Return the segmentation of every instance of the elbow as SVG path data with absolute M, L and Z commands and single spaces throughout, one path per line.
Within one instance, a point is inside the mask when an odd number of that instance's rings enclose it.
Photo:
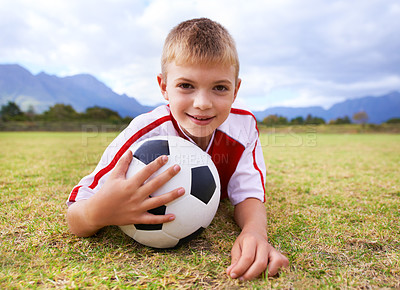
M 67 224 L 69 231 L 73 234 L 79 237 L 89 237 L 93 235 L 98 231 L 96 230 L 90 229 L 87 224 L 87 222 L 82 214 L 80 207 L 77 203 L 73 203 L 75 204 L 70 205 L 67 212 L 66 216 Z

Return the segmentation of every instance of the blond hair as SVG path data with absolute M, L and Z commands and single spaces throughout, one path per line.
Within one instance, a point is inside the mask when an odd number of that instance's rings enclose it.
M 168 35 L 165 41 L 162 54 L 161 63 L 162 74 L 167 78 L 167 65 L 175 61 L 177 65 L 188 64 L 215 64 L 228 66 L 233 65 L 235 69 L 235 76 L 237 81 L 239 72 L 239 61 L 235 43 L 228 31 L 220 24 L 209 19 L 205 18 L 198 18 L 185 21 L 179 24 L 172 29 Z

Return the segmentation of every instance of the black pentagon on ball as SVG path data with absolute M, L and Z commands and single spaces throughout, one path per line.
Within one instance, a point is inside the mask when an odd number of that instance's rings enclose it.
M 170 155 L 168 140 L 150 140 L 145 142 L 134 152 L 133 157 L 134 157 L 142 162 L 147 165 L 148 164 L 153 161 L 158 157 L 162 155 Z
M 208 166 L 201 166 L 199 167 L 195 167 L 191 169 L 192 181 L 190 194 L 202 201 L 203 203 L 208 204 L 213 195 L 216 188 L 216 184 L 213 176 Z
M 139 230 L 161 230 L 163 225 L 164 224 L 134 224 L 135 228 Z M 165 215 L 166 210 L 166 206 L 165 205 L 158 207 L 147 211 L 150 213 L 156 215 Z

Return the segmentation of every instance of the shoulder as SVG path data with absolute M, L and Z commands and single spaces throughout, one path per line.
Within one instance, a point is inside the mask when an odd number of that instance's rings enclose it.
M 152 123 L 155 122 L 159 125 L 164 122 L 169 121 L 171 120 L 169 107 L 166 105 L 160 105 L 151 111 L 147 113 L 142 114 L 134 118 L 129 125 L 128 128 L 132 128 L 134 127 L 139 128 L 147 126 Z
M 250 116 L 255 119 L 256 119 L 252 112 L 251 111 L 247 106 L 242 103 L 244 102 L 238 102 L 238 103 L 235 101 L 232 106 L 231 109 L 231 114 L 246 116 Z
M 253 142 L 255 138 L 258 138 L 259 132 L 258 133 L 257 121 L 254 115 L 248 110 L 232 107 L 229 115 L 226 121 L 217 129 L 228 135 L 232 138 L 236 140 L 245 145 Z
M 231 109 L 227 121 L 230 122 L 239 122 L 243 124 L 244 125 L 252 124 L 253 126 L 257 126 L 257 122 L 256 118 L 252 112 L 248 109 L 243 106 L 238 106 L 235 102 Z
M 249 122 L 254 122 L 256 123 L 257 121 L 254 115 L 251 111 L 243 109 L 237 108 L 231 108 L 230 115 L 235 116 L 239 119 L 246 120 Z
M 157 135 L 164 135 L 173 134 L 174 129 L 171 121 L 171 117 L 169 107 L 165 105 L 166 106 L 160 106 L 149 112 L 138 116 L 133 119 L 130 123 L 118 136 L 110 145 L 114 147 L 129 146 L 125 144 L 132 144 L 144 138 L 148 138 Z
M 165 116 L 169 116 L 170 114 L 170 110 L 168 106 L 166 105 L 161 105 L 146 113 L 144 113 L 134 118 L 132 121 L 144 121 L 153 120 L 164 117 Z

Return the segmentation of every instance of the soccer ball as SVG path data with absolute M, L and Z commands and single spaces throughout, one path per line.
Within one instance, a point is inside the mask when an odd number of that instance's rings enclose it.
M 176 216 L 174 221 L 162 224 L 139 224 L 120 226 L 123 232 L 141 244 L 156 248 L 170 248 L 181 245 L 197 236 L 210 224 L 216 213 L 220 198 L 220 182 L 217 170 L 209 155 L 192 143 L 182 138 L 174 136 L 157 136 L 145 140 L 131 146 L 134 157 L 126 174 L 126 178 L 133 176 L 145 166 L 161 155 L 167 155 L 169 158 L 167 163 L 147 180 L 150 180 L 174 164 L 179 164 L 181 168 L 180 172 L 150 196 L 158 196 L 180 187 L 185 188 L 185 194 L 177 199 L 163 206 L 150 210 L 151 214 L 161 215 L 172 213 Z

